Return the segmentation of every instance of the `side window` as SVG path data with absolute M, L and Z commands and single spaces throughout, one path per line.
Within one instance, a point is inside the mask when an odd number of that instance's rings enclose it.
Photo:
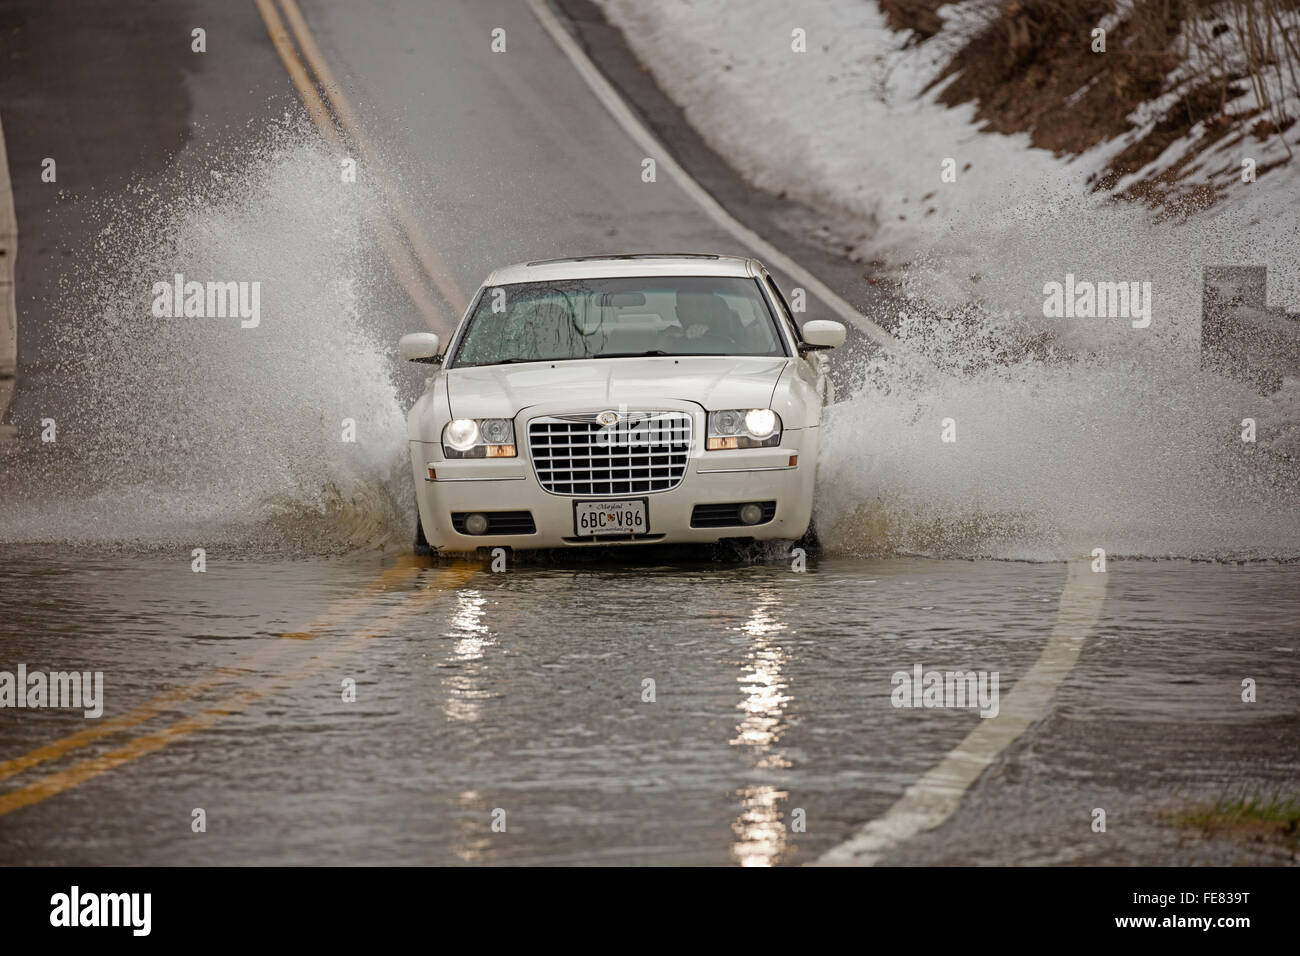
M 798 325 L 794 318 L 789 306 L 779 288 L 768 274 L 764 273 L 764 280 L 772 296 L 781 305 L 781 311 L 796 343 L 802 344 L 803 340 Z

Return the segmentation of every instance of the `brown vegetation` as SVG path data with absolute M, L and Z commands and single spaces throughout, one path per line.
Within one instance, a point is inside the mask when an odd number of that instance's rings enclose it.
M 1168 207 L 1213 203 L 1237 168 L 1229 164 L 1208 173 L 1226 182 L 1188 184 L 1198 156 L 1211 146 L 1251 136 L 1262 142 L 1276 136 L 1291 157 L 1287 134 L 1297 118 L 1286 112 L 1300 96 L 1300 0 L 1136 0 L 1127 16 L 1107 33 L 1105 54 L 1094 52 L 1092 31 L 1116 6 L 1112 0 L 964 0 L 983 16 L 984 26 L 957 51 L 934 85 L 943 87 L 938 100 L 947 105 L 975 103 L 977 119 L 991 132 L 1028 133 L 1034 146 L 1070 156 L 1120 136 L 1133 137 L 1092 185 L 1095 190 L 1113 191 L 1122 178 L 1141 171 L 1175 141 L 1194 135 L 1194 145 L 1185 157 L 1124 190 L 1123 197 Z M 937 12 L 945 0 L 877 0 L 892 28 L 912 31 L 917 43 L 931 39 L 942 27 Z M 1140 129 L 1129 117 L 1143 104 L 1170 95 L 1174 101 L 1157 121 Z M 1248 110 L 1229 110 L 1230 104 L 1250 90 L 1259 105 Z M 1260 165 L 1257 174 L 1280 164 Z

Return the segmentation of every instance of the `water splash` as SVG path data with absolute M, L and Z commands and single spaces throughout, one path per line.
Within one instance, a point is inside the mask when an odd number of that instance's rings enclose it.
M 1265 399 L 1239 384 L 1200 369 L 1193 356 L 1174 350 L 1064 352 L 1012 320 L 968 314 L 955 319 L 914 309 L 898 328 L 899 349 L 879 352 L 862 368 L 852 396 L 828 411 L 819 483 L 818 526 L 828 549 L 842 552 L 1054 560 L 1101 546 L 1112 556 L 1195 557 L 1223 560 L 1292 559 L 1300 556 L 1300 475 L 1294 445 L 1300 391 L 1292 380 L 1281 394 Z M 1259 420 L 1259 442 L 1242 443 L 1239 424 L 1247 416 Z M 941 441 L 941 421 L 955 420 L 956 442 Z M 917 374 L 923 364 L 939 368 L 938 376 Z
M 407 545 L 413 520 L 403 421 L 388 344 L 392 334 L 374 320 L 385 310 L 402 308 L 366 223 L 384 212 L 382 199 L 362 182 L 342 184 L 337 159 L 310 130 L 286 121 L 225 167 L 180 173 L 106 204 L 86 273 L 66 277 L 50 371 L 24 388 L 44 389 L 60 416 L 57 444 L 27 443 L 1 463 L 6 493 L 0 501 L 0 542 L 84 543 L 114 547 L 215 546 L 304 553 Z M 1201 369 L 1178 336 L 1133 350 L 1105 341 L 1092 352 L 972 308 L 956 317 L 913 305 L 897 332 L 902 347 L 878 353 L 860 370 L 858 387 L 827 415 L 817 516 L 822 536 L 831 551 L 1051 560 L 1100 546 L 1113 555 L 1292 559 L 1300 556 L 1298 384 L 1268 399 Z M 262 323 L 242 330 L 237 319 L 157 319 L 150 312 L 152 285 L 178 272 L 198 281 L 261 281 Z M 1259 421 L 1259 444 L 1240 443 L 1237 424 L 1246 416 Z M 940 442 L 940 421 L 956 420 L 957 442 Z M 344 418 L 356 422 L 356 443 L 340 441 Z
M 17 457 L 3 463 L 9 492 L 0 508 L 0 540 L 81 542 L 148 547 L 215 544 L 312 552 L 406 541 L 411 497 L 403 418 L 386 345 L 390 336 L 373 319 L 388 304 L 384 268 L 366 225 L 381 203 L 365 183 L 342 183 L 337 158 L 303 125 L 288 121 L 267 131 L 228 165 L 196 174 L 175 169 L 164 182 L 138 187 L 97 210 L 102 220 L 86 274 L 64 277 L 61 326 L 44 387 L 60 412 L 55 445 L 25 444 Z M 196 281 L 261 282 L 261 322 L 257 328 L 242 329 L 237 318 L 156 318 L 151 314 L 152 286 L 176 273 Z M 344 419 L 355 422 L 355 442 L 343 442 Z

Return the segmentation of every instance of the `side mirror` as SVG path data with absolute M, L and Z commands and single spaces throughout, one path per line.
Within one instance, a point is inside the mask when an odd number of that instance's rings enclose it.
M 417 332 L 402 336 L 399 342 L 399 352 L 403 360 L 434 364 L 440 362 L 439 353 L 440 342 L 438 335 L 428 332 Z
M 829 349 L 838 347 L 844 343 L 846 336 L 845 326 L 839 322 L 827 320 L 813 320 L 804 324 L 801 330 L 801 334 L 805 349 Z

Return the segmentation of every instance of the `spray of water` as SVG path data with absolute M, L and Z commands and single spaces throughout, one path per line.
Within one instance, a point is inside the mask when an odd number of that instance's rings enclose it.
M 824 439 L 817 521 L 825 543 L 833 550 L 870 554 L 906 553 L 1053 561 L 1097 547 L 1119 556 L 1289 560 L 1300 556 L 1300 472 L 1292 449 L 1295 435 L 1282 425 L 1296 421 L 1293 392 L 1266 400 L 1242 385 L 1201 369 L 1193 358 L 1176 350 L 1063 352 L 1019 323 L 972 312 L 963 317 L 937 316 L 915 306 L 897 329 L 901 347 L 876 354 L 860 372 L 860 381 L 848 399 L 830 410 Z M 1261 437 L 1254 445 L 1239 440 L 1242 418 L 1256 417 Z M 941 422 L 953 419 L 956 441 L 944 442 Z
M 86 271 L 65 277 L 60 334 L 43 384 L 60 415 L 55 445 L 28 444 L 4 462 L 6 494 L 0 502 L 0 541 L 66 542 L 129 547 L 220 546 L 299 553 L 407 545 L 412 519 L 403 422 L 388 345 L 392 334 L 375 317 L 401 304 L 367 225 L 384 205 L 364 181 L 342 183 L 337 160 L 308 129 L 285 122 L 224 166 L 180 173 L 107 203 Z M 829 411 L 816 519 L 831 551 L 1051 560 L 1099 546 L 1112 555 L 1291 559 L 1300 555 L 1297 466 L 1295 388 L 1268 399 L 1200 368 L 1180 337 L 1135 351 L 1122 339 L 1087 350 L 974 308 L 955 318 L 913 302 L 897 331 L 900 347 L 875 354 L 847 399 Z M 154 317 L 152 287 L 179 272 L 192 281 L 261 282 L 261 324 L 244 330 L 237 319 Z M 1244 416 L 1260 421 L 1258 444 L 1241 443 L 1237 429 Z M 955 420 L 956 442 L 940 441 L 944 418 Z M 342 441 L 346 419 L 355 422 L 355 442 Z
M 405 541 L 409 521 L 410 481 L 404 461 L 404 425 L 386 347 L 390 336 L 373 319 L 390 302 L 367 221 L 380 212 L 378 199 L 363 182 L 343 183 L 338 159 L 308 130 L 288 121 L 235 152 L 230 163 L 136 189 L 97 211 L 103 221 L 86 273 L 65 277 L 60 333 L 46 384 L 59 413 L 56 444 L 27 446 L 6 464 L 8 493 L 0 510 L 0 540 L 80 542 L 147 547 L 217 544 L 262 550 L 321 551 Z M 151 312 L 154 282 L 170 282 L 176 272 L 196 281 L 261 282 L 260 325 L 242 329 L 238 318 L 156 318 Z M 343 441 L 347 419 L 355 423 L 355 442 Z

